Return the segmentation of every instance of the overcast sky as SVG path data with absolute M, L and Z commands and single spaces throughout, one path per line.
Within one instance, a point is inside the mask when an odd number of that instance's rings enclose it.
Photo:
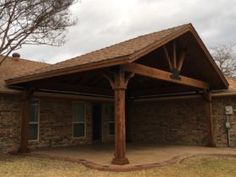
M 209 48 L 221 44 L 233 43 L 236 42 L 236 0 L 81 0 L 80 2 L 72 6 L 71 10 L 73 15 L 78 18 L 78 24 L 75 26 L 70 28 L 67 33 L 67 40 L 65 45 L 61 47 L 39 46 L 30 46 L 24 47 L 19 52 L 23 58 L 54 63 L 68 59 L 97 49 L 105 47 L 118 42 L 144 34 L 179 25 L 187 23 L 192 23 L 207 46 Z

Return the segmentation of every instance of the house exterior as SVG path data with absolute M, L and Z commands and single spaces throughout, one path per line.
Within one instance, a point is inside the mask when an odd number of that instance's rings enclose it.
M 126 143 L 142 143 L 176 145 L 190 145 L 226 147 L 236 147 L 236 81 L 225 77 L 217 67 L 207 49 L 191 24 L 187 24 L 142 36 L 62 62 L 52 65 L 12 57 L 8 57 L 0 67 L 0 152 L 26 152 L 36 148 L 70 146 L 77 146 L 82 144 L 105 143 L 115 143 L 113 164 L 128 164 L 128 159 L 125 154 Z

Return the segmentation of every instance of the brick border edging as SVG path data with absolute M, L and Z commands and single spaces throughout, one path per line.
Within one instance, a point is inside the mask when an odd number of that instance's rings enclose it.
M 196 157 L 200 156 L 204 156 L 223 157 L 231 157 L 236 158 L 236 154 L 204 154 L 206 153 L 200 154 L 202 153 L 192 155 L 186 154 L 176 156 L 168 160 L 161 162 L 148 163 L 144 164 L 132 165 L 124 166 L 108 165 L 104 165 L 93 162 L 83 159 L 75 159 L 67 157 L 59 157 L 48 155 L 35 153 L 33 154 L 25 154 L 28 156 L 36 156 L 40 158 L 46 158 L 54 160 L 60 160 L 69 162 L 76 163 L 80 164 L 88 168 L 97 170 L 101 171 L 120 172 L 126 172 L 133 171 L 144 170 L 153 168 L 158 167 L 163 167 L 169 165 L 177 164 L 177 163 L 181 164 L 186 160 Z

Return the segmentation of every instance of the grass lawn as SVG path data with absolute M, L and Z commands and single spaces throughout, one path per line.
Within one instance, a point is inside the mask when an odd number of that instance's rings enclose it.
M 177 164 L 164 167 L 146 170 L 130 172 L 106 172 L 88 169 L 81 165 L 74 163 L 47 159 L 34 157 L 14 156 L 0 155 L 0 177 L 108 177 L 146 177 L 150 176 L 157 177 L 218 177 L 236 177 L 236 158 L 222 157 L 203 156 L 184 160 L 181 164 Z

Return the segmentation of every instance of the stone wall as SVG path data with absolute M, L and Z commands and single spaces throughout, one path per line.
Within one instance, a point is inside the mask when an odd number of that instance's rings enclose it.
M 225 114 L 225 106 L 233 106 L 233 109 L 236 110 L 236 96 L 230 96 L 226 97 L 222 97 L 214 98 L 213 101 L 213 116 L 215 128 L 215 135 L 217 146 L 224 146 L 224 147 L 228 145 L 227 138 L 227 130 L 225 126 L 225 123 L 227 118 Z M 229 137 L 230 143 L 229 141 L 230 146 L 235 147 L 236 147 L 236 112 L 234 112 L 234 114 L 228 117 L 231 127 L 229 130 Z
M 30 141 L 30 148 L 45 147 L 53 147 L 73 145 L 83 144 L 87 144 L 91 143 L 92 139 L 92 124 L 91 126 L 92 120 L 92 108 L 91 103 L 85 102 L 86 112 L 86 125 L 85 132 L 86 136 L 79 138 L 72 138 L 72 100 L 52 99 L 40 99 L 40 110 L 39 141 Z
M 163 144 L 172 144 L 195 145 L 207 145 L 207 124 L 206 113 L 203 99 L 180 99 L 178 100 L 165 100 L 152 102 L 148 102 L 132 103 L 132 107 L 130 104 L 130 110 L 128 116 L 128 140 L 132 142 L 142 143 Z
M 127 121 L 127 127 L 128 141 L 132 142 L 143 143 L 168 144 L 197 145 L 207 145 L 207 118 L 205 102 L 202 98 L 193 98 L 191 99 L 163 100 L 150 102 L 130 103 Z M 236 110 L 236 96 L 231 96 L 229 97 L 217 97 L 213 98 L 213 116 L 216 145 L 225 147 L 228 145 L 227 140 L 227 129 L 225 128 L 226 116 L 224 110 L 225 110 L 225 106 L 230 105 Z M 230 146 L 236 147 L 236 111 L 229 119 L 231 126 L 229 131 L 230 141 Z
M 72 100 L 54 99 L 49 99 L 41 98 L 40 101 L 40 112 L 39 135 L 39 140 L 35 141 L 29 141 L 29 146 L 31 149 L 43 147 L 49 147 L 68 146 L 82 144 L 88 144 L 92 142 L 92 106 L 89 102 L 85 102 L 86 106 L 86 136 L 79 138 L 72 138 Z M 20 111 L 20 98 L 15 95 L 1 95 L 0 98 L 0 151 L 6 152 L 8 151 L 15 150 L 19 147 L 20 135 L 20 122 L 21 118 Z
M 196 99 L 167 100 L 148 102 L 128 102 L 127 121 L 127 139 L 129 142 L 144 143 L 167 144 L 198 145 L 207 145 L 207 120 L 205 107 L 205 103 L 202 98 L 194 98 Z M 72 138 L 72 100 L 68 100 L 47 98 L 40 98 L 40 116 L 39 141 L 29 141 L 30 148 L 68 146 L 82 144 L 88 144 L 92 143 L 92 103 L 86 102 L 86 136 L 81 138 Z M 0 151 L 8 151 L 19 147 L 20 133 L 20 110 L 21 106 L 20 101 L 20 97 L 15 95 L 2 95 L 0 97 Z M 213 99 L 213 113 L 215 137 L 217 146 L 227 146 L 227 132 L 225 126 L 226 116 L 224 112 L 224 107 L 231 104 L 235 110 L 236 108 L 236 96 L 231 96 L 229 97 L 218 97 Z M 102 115 L 102 142 L 106 143 L 114 141 L 114 136 L 110 136 L 108 133 L 108 119 L 103 108 Z M 236 147 L 236 112 L 229 118 L 231 125 L 231 129 L 229 130 L 230 140 L 230 145 Z

